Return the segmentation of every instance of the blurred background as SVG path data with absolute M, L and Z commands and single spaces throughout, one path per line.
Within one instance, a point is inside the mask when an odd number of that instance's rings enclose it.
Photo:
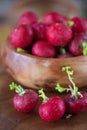
M 57 11 L 62 14 L 66 15 L 70 17 L 76 16 L 80 16 L 86 18 L 87 18 L 87 0 L 0 0 L 0 46 L 3 41 L 4 41 L 11 30 L 16 24 L 18 19 L 22 13 L 29 10 L 29 11 L 33 11 L 38 15 L 39 15 L 40 20 L 46 12 L 51 11 Z

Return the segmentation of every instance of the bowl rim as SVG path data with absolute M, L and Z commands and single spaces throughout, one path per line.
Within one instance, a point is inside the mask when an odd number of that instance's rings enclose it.
M 12 51 L 16 54 L 18 54 L 22 56 L 26 56 L 30 58 L 30 57 L 34 59 L 40 60 L 44 60 L 55 61 L 59 61 L 59 62 L 63 60 L 67 61 L 68 60 L 74 60 L 75 58 L 75 60 L 79 58 L 80 59 L 84 58 L 82 57 L 87 57 L 86 55 L 75 56 L 71 57 L 63 58 L 55 58 L 57 57 L 53 58 L 48 58 L 36 56 L 28 53 L 22 52 L 17 52 L 15 48 L 14 48 L 10 42 L 9 38 L 7 38 L 4 42 L 5 45 L 6 43 L 6 47 L 7 45 L 10 50 L 11 48 L 11 52 Z M 2 44 L 2 46 L 3 46 L 3 45 Z

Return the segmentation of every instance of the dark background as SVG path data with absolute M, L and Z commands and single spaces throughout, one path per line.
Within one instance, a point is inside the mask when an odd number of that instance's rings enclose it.
M 40 0 L 0 0 L 0 24 L 5 23 L 3 22 L 7 22 L 8 18 L 10 18 L 10 15 L 12 15 L 11 12 L 11 10 L 12 12 L 14 7 L 16 11 L 16 5 L 18 9 L 18 4 L 20 6 L 23 2 L 26 3 L 30 1 L 30 2 L 33 1 L 37 1 L 37 2 Z M 81 12 L 80 11 L 81 16 L 86 18 L 87 16 L 87 0 L 56 0 L 59 1 L 65 1 L 65 6 L 65 7 L 64 6 L 64 5 L 63 3 L 63 8 L 64 8 L 68 8 L 67 7 L 66 4 L 67 6 L 69 2 L 70 3 L 71 2 L 73 6 L 74 3 L 76 7 L 77 5 L 77 11 L 78 9 L 79 8 Z M 47 0 L 45 1 L 46 0 L 42 0 L 46 3 Z M 26 6 L 26 4 L 23 5 Z M 13 15 L 15 16 L 14 13 Z

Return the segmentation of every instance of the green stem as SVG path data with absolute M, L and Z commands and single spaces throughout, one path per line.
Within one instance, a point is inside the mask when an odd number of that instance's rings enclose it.
M 71 27 L 75 24 L 74 23 L 73 21 L 69 21 L 64 23 L 70 27 Z
M 23 52 L 27 52 L 27 51 L 21 48 L 17 48 L 16 51 L 19 53 Z
M 18 85 L 13 82 L 9 85 L 11 91 L 12 90 L 16 90 L 14 91 L 20 95 L 20 96 L 28 92 L 27 91 L 27 90 L 24 89 L 20 86 L 22 85 Z
M 73 69 L 72 71 L 70 66 L 64 66 L 66 67 L 62 67 L 64 68 L 61 70 L 66 71 L 68 78 L 71 84 L 70 86 L 69 84 L 69 89 L 66 89 L 71 92 L 71 96 L 76 99 L 78 94 L 81 98 L 82 96 L 82 95 L 78 90 L 78 88 L 74 82 L 72 77 L 73 75 Z M 71 87 L 71 85 L 72 85 L 72 86 Z
M 87 42 L 83 42 L 82 44 L 83 50 L 83 55 L 87 55 Z
M 66 54 L 66 52 L 65 48 L 61 47 L 60 50 L 60 54 Z
M 39 95 L 39 97 L 42 97 L 43 98 L 43 102 L 45 102 L 49 99 L 45 94 L 43 90 L 43 88 L 38 91 Z
M 68 76 L 69 80 L 71 83 L 73 87 L 73 89 L 71 89 L 72 95 L 72 96 L 76 95 L 76 86 L 71 77 L 69 74 L 69 71 L 68 70 L 66 71 Z
M 78 87 L 76 85 L 73 80 L 73 76 L 72 78 L 74 71 L 70 69 L 72 68 L 69 66 L 64 66 L 63 68 L 62 66 L 62 71 L 65 71 L 68 77 L 68 79 L 70 82 L 71 84 L 67 87 L 69 88 L 63 88 L 58 82 L 55 88 L 58 92 L 62 93 L 62 92 L 66 91 L 71 93 L 71 97 L 75 99 L 79 98 L 78 97 L 78 96 L 83 97 L 83 95 L 78 91 Z

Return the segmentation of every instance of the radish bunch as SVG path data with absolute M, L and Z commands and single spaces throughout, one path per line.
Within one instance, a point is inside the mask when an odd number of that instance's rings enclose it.
M 77 114 L 86 110 L 87 110 L 87 92 L 85 91 L 79 91 L 78 88 L 74 82 L 73 78 L 74 72 L 71 68 L 70 66 L 66 66 L 62 67 L 63 74 L 65 71 L 70 82 L 70 84 L 65 87 L 67 88 L 62 87 L 58 82 L 55 88 L 55 90 L 56 90 L 61 93 L 66 91 L 68 94 L 64 95 L 66 96 L 62 98 L 60 96 L 56 96 L 54 95 L 50 97 L 47 97 L 44 92 L 43 88 L 38 91 L 38 94 L 36 91 L 29 89 L 24 89 L 19 85 L 18 85 L 13 82 L 10 85 L 10 89 L 15 91 L 17 94 L 14 96 L 13 101 L 14 108 L 19 112 L 25 112 L 23 113 L 30 112 L 35 109 L 37 105 L 39 105 L 38 108 L 38 113 L 40 117 L 44 120 L 48 122 L 52 122 L 56 121 L 60 119 L 66 114 Z M 38 104 L 39 101 L 39 98 L 41 98 L 44 100 Z
M 70 18 L 63 15 L 57 12 L 48 12 L 45 14 L 44 14 L 42 19 L 40 21 L 39 18 L 34 12 L 28 11 L 22 14 L 19 19 L 16 27 L 10 32 L 9 37 L 10 42 L 15 49 L 21 48 L 22 49 L 27 50 L 27 53 L 40 57 L 51 58 L 65 58 L 78 56 L 83 55 L 87 55 L 87 19 L 80 17 L 79 16 Z M 64 52 L 66 53 L 62 53 L 61 48 L 66 51 Z M 85 42 L 85 46 L 84 44 Z

